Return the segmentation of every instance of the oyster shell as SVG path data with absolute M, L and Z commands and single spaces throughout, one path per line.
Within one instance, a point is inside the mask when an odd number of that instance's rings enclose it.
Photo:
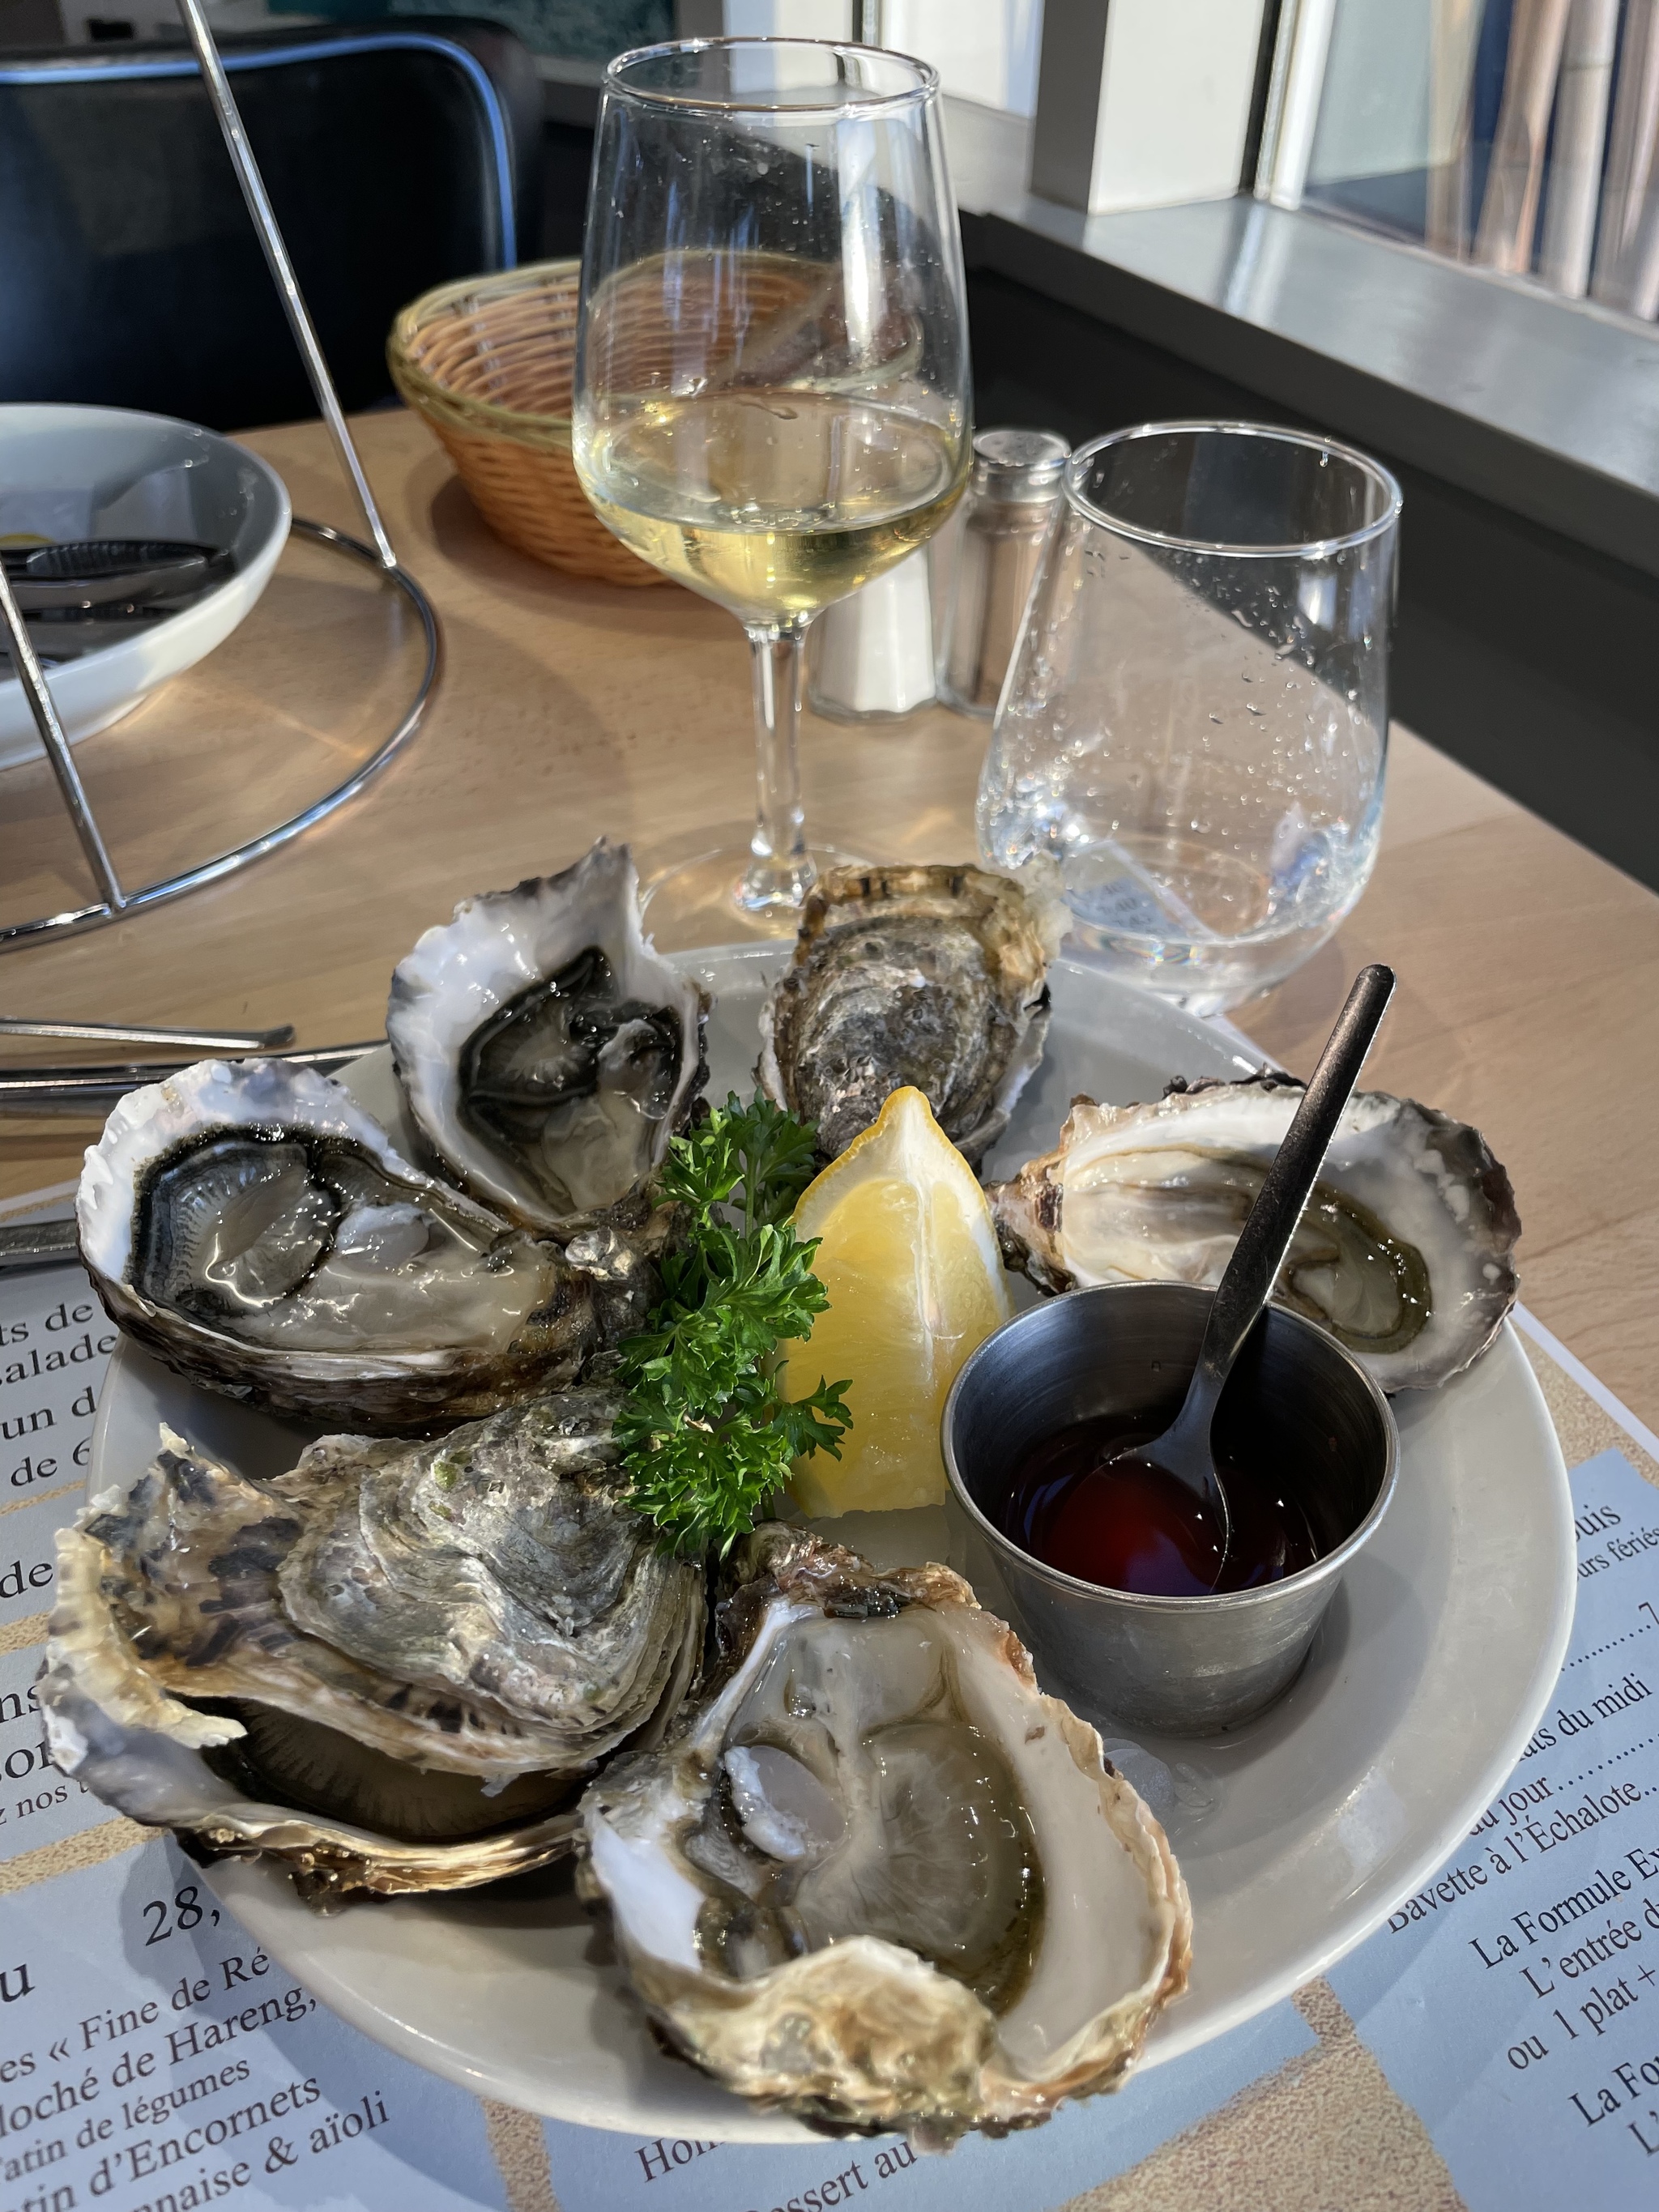
M 476 1195 L 535 1228 L 560 1230 L 614 1208 L 641 1190 L 708 1079 L 702 1049 L 708 1002 L 697 984 L 652 948 L 641 932 L 636 873 L 627 849 L 602 840 L 564 872 L 461 902 L 450 924 L 428 930 L 394 971 L 386 1027 L 409 1110 L 437 1158 Z
M 1467 1368 L 1492 1343 L 1516 1295 L 1513 1249 L 1521 1230 L 1508 1177 L 1477 1131 L 1417 1102 L 1372 1091 L 1356 1094 L 1345 1111 L 1275 1291 L 1277 1298 L 1333 1331 L 1387 1390 L 1430 1387 Z M 1154 1279 L 1216 1286 L 1261 1183 L 1299 1103 L 1303 1086 L 1286 1077 L 1174 1087 L 1159 1103 L 1117 1108 L 1077 1099 L 1056 1147 L 988 1193 L 1006 1257 L 1047 1290 Z
M 313 1071 L 278 1060 L 206 1061 L 120 1100 L 87 1158 L 76 1203 L 82 1254 L 106 1310 L 127 1333 L 190 1379 L 283 1417 L 389 1431 L 429 1429 L 574 1380 L 593 1352 L 640 1326 L 656 1291 L 649 1237 L 632 1243 L 612 1231 L 595 1231 L 562 1252 L 410 1166 L 343 1087 Z
M 1063 906 L 974 866 L 920 866 L 830 871 L 806 902 L 793 957 L 762 1012 L 761 1085 L 773 1103 L 817 1125 L 820 1152 L 833 1158 L 872 1123 L 891 1091 L 909 1085 L 923 1091 L 942 1129 L 975 1164 L 1005 1127 L 1017 1097 L 1040 1060 L 1049 1014 L 1046 971 L 1066 924 Z
M 608 1905 L 621 1960 L 654 2022 L 671 2045 L 740 2094 L 834 2130 L 903 2130 L 939 2145 L 975 2127 L 999 2133 L 1046 2119 L 1062 2100 L 1115 2087 L 1136 2059 L 1152 2018 L 1186 1986 L 1192 1922 L 1185 1889 L 1160 1828 L 1131 1788 L 1103 1760 L 1096 1731 L 1037 1689 L 1028 1656 L 1010 1630 L 979 1608 L 967 1583 L 937 1565 L 879 1576 L 856 1555 L 775 1525 L 751 1539 L 744 1565 L 756 1575 L 720 1611 L 724 1678 L 660 1749 L 613 1764 L 582 1801 L 588 1856 L 578 1881 Z
M 542 1863 L 572 1846 L 574 1790 L 622 1742 L 655 1741 L 683 1699 L 700 1656 L 704 1607 L 699 1572 L 659 1553 L 653 1529 L 628 1508 L 611 1430 L 618 1402 L 611 1390 L 586 1388 L 513 1407 L 427 1446 L 324 1437 L 276 1481 L 250 1482 L 164 1431 L 161 1453 L 129 1493 L 103 1492 L 60 1537 L 58 1593 L 39 1693 L 56 1762 L 130 1817 L 184 1830 L 214 1851 L 270 1851 L 294 1864 L 312 1893 L 467 1887 Z

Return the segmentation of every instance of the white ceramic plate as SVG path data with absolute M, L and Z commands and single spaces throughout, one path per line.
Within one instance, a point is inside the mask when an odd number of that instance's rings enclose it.
M 230 635 L 258 599 L 286 542 L 292 514 L 287 490 L 270 466 L 247 450 L 199 426 L 137 412 L 72 405 L 0 405 L 0 540 L 28 538 L 63 543 L 96 538 L 172 538 L 233 550 L 236 569 L 222 584 L 142 633 L 82 654 L 47 672 L 54 702 L 71 742 L 94 733 L 125 714 L 160 683 L 194 665 Z M 0 680 L 0 769 L 40 752 L 40 740 L 19 680 Z
M 1540 1395 L 1515 1336 L 1508 1331 L 1473 1372 L 1438 1391 L 1397 1400 L 1403 1454 L 1396 1500 L 1383 1528 L 1348 1574 L 1297 1685 L 1269 1716 L 1223 1740 L 1142 1742 L 1176 1771 L 1178 1798 L 1164 1817 L 1195 1908 L 1194 1967 L 1190 1992 L 1158 2021 L 1145 2063 L 1174 2057 L 1247 2019 L 1331 1965 L 1382 1921 L 1457 1846 L 1515 1763 L 1547 1704 L 1568 1638 L 1577 1578 L 1566 1470 Z M 641 2135 L 775 2142 L 811 2139 L 796 2124 L 755 2112 L 655 2049 L 560 1870 L 513 1889 L 312 1915 L 275 1867 L 225 1861 L 209 1871 L 216 1892 L 268 1950 L 328 2004 L 374 2039 L 477 2092 L 550 2116 Z M 1067 1102 L 1079 1090 L 1121 1102 L 1157 1095 L 1169 1076 L 1249 1073 L 1249 1065 L 1218 1031 L 1093 972 L 1060 963 L 1054 974 L 1055 1012 L 1044 1064 L 989 1166 L 999 1174 L 1053 1143 Z M 94 1444 L 92 1487 L 131 1481 L 154 1452 L 160 1419 L 253 1474 L 290 1465 L 299 1435 L 190 1387 L 124 1346 L 114 1360 Z M 750 1085 L 758 1004 L 775 956 L 763 951 L 695 956 L 718 998 L 709 1049 L 714 1096 Z M 940 1516 L 860 1516 L 854 1540 L 898 1559 L 955 1544 Z M 353 1087 L 373 1110 L 396 1117 L 387 1056 L 375 1054 L 354 1070 Z M 997 1590 L 978 1576 L 980 1595 L 994 1608 Z

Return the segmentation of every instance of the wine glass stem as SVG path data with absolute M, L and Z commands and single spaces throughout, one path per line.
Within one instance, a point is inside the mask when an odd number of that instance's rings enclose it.
M 752 860 L 738 887 L 738 903 L 752 911 L 801 904 L 817 873 L 806 851 L 800 791 L 798 733 L 805 639 L 809 617 L 782 624 L 744 624 L 750 647 L 756 725 L 757 783 L 757 824 L 751 841 Z

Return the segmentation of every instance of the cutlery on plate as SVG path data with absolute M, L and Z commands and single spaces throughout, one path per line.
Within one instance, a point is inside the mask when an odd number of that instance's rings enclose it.
M 78 1066 L 32 1066 L 10 1069 L 0 1074 L 0 1114 L 84 1114 L 100 1116 L 130 1091 L 164 1079 L 191 1063 L 191 1060 L 175 1058 L 164 1060 Z M 268 1055 L 332 1074 L 383 1042 L 381 1039 L 326 1048 L 289 1049 Z
M 112 1024 L 96 1021 L 57 1021 L 46 1018 L 0 1016 L 0 1036 L 14 1036 L 142 1045 L 176 1046 L 204 1051 L 244 1054 L 265 1051 L 290 1043 L 295 1033 L 292 1024 L 240 1032 Z
M 1231 1538 L 1231 1516 L 1212 1455 L 1211 1431 L 1214 1412 L 1234 1362 L 1268 1300 L 1321 1168 L 1395 988 L 1395 976 L 1388 967 L 1375 963 L 1361 969 L 1316 1066 L 1291 1126 L 1270 1164 L 1212 1303 L 1197 1364 L 1176 1421 L 1151 1441 L 1123 1446 L 1105 1462 L 1101 1471 L 1148 1472 L 1175 1485 L 1194 1498 L 1215 1537 L 1216 1573 L 1219 1575 Z
M 0 1274 L 57 1264 L 76 1256 L 78 1249 L 76 1222 L 71 1218 L 0 1225 Z
M 197 544 L 170 541 L 106 539 L 3 550 L 5 571 L 19 605 L 25 613 L 182 595 L 217 581 L 234 568 L 234 556 L 225 550 Z

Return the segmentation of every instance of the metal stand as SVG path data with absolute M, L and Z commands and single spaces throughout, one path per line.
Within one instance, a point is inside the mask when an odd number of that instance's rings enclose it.
M 360 769 L 307 808 L 275 829 L 191 870 L 134 891 L 124 888 L 104 842 L 9 582 L 0 566 L 0 611 L 10 653 L 65 808 L 100 894 L 95 903 L 0 928 L 0 951 L 91 929 L 228 876 L 302 832 L 355 795 L 410 738 L 419 722 L 441 667 L 441 636 L 437 615 L 423 592 L 397 559 L 350 434 L 200 0 L 177 0 L 231 160 L 338 460 L 364 516 L 373 545 L 323 525 L 295 518 L 293 530 L 373 567 L 410 600 L 421 621 L 426 643 L 426 662 L 416 693 L 398 723 Z

